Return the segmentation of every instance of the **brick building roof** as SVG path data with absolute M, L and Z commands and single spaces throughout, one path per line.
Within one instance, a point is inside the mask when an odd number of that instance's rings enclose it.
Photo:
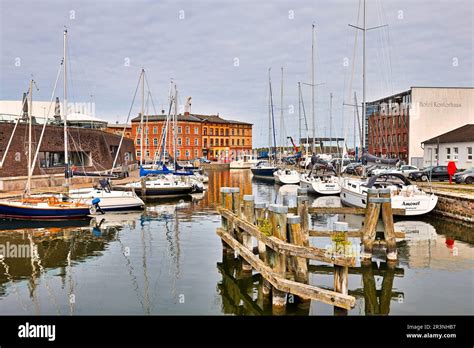
M 184 115 L 178 114 L 178 121 L 204 122 L 214 123 L 229 124 L 234 124 L 251 125 L 253 124 L 244 122 L 232 120 L 227 120 L 222 118 L 218 115 L 206 115 L 196 114 Z M 144 121 L 148 117 L 148 121 L 163 121 L 166 119 L 166 115 L 162 114 L 160 115 L 151 115 L 145 116 Z M 140 122 L 141 118 L 140 115 L 132 119 L 132 122 Z
M 432 138 L 423 142 L 425 144 L 433 144 L 442 143 L 449 143 L 470 142 L 474 142 L 474 124 L 467 124 L 463 126 L 448 132 Z

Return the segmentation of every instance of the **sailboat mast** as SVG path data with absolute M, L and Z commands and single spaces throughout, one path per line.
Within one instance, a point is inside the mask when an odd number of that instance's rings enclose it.
M 356 92 L 354 92 L 354 98 L 353 121 L 353 141 L 354 151 L 355 153 L 356 145 L 356 119 L 357 111 L 356 96 Z
M 362 117 L 362 132 L 361 137 L 362 137 L 361 141 L 362 147 L 361 151 L 363 151 L 365 144 L 365 129 L 366 107 L 366 30 L 367 32 L 366 25 L 366 0 L 364 0 L 363 3 L 363 94 Z
M 334 94 L 330 93 L 330 100 L 329 117 L 329 135 L 330 141 L 329 139 L 330 147 L 329 145 L 330 153 L 331 155 L 332 153 L 332 145 L 333 141 L 332 136 L 332 105 L 333 95 Z
M 144 75 L 145 71 L 142 67 L 141 76 L 142 97 L 141 113 L 140 130 L 140 164 L 142 167 L 143 163 L 143 159 L 144 155 L 143 151 L 144 133 L 144 126 L 143 122 L 144 118 L 145 100 Z
M 27 184 L 25 189 L 25 193 L 28 197 L 30 195 L 31 183 L 31 178 L 32 156 L 32 106 L 33 84 L 33 80 L 30 80 L 29 92 L 30 102 L 29 101 L 30 106 L 28 110 L 29 111 L 28 120 L 28 173 Z
M 301 129 L 301 86 L 299 81 L 298 84 L 298 106 L 299 124 L 299 133 L 298 131 L 299 137 L 298 142 L 300 145 L 300 152 L 301 150 L 301 142 L 302 138 Z M 303 151 L 302 152 L 303 154 Z
M 69 169 L 69 162 L 68 143 L 67 120 L 68 106 L 67 97 L 68 99 L 67 90 L 67 29 L 65 29 L 63 36 L 63 105 L 63 111 L 64 115 L 63 119 L 64 123 L 63 125 L 64 139 L 64 152 L 65 174 L 65 187 L 67 192 L 69 188 L 69 176 L 70 178 Z
M 173 130 L 173 144 L 174 150 L 173 148 L 174 154 L 173 153 L 174 163 L 174 167 L 175 171 L 177 169 L 176 162 L 177 161 L 176 157 L 177 151 L 176 147 L 177 143 L 177 128 L 178 108 L 178 92 L 176 84 L 175 87 L 174 106 L 174 111 Z
M 271 136 L 272 132 L 272 127 L 271 108 L 271 92 L 270 88 L 271 80 L 270 78 L 271 68 L 269 68 L 268 71 L 269 92 L 268 98 L 269 96 L 268 103 L 268 114 L 269 112 L 268 119 L 269 123 L 268 125 L 269 129 L 268 142 L 269 149 L 268 153 L 269 159 L 270 161 L 271 149 L 272 140 Z
M 316 127 L 315 120 L 315 90 L 314 92 L 315 84 L 315 79 L 314 74 L 315 76 L 314 67 L 314 44 L 315 30 L 315 26 L 313 23 L 312 28 L 312 40 L 311 71 L 311 85 L 312 107 L 312 123 L 313 127 L 312 134 L 313 132 L 312 152 L 315 153 L 315 131 Z

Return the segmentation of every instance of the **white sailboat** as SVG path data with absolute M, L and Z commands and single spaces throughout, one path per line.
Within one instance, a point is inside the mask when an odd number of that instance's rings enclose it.
M 389 188 L 391 193 L 391 204 L 393 208 L 405 209 L 407 215 L 420 215 L 428 213 L 434 209 L 439 198 L 433 193 L 426 193 L 417 186 L 413 184 L 401 174 L 393 173 L 385 173 L 383 174 L 375 175 L 366 180 L 346 178 L 341 178 L 341 191 L 340 196 L 343 203 L 347 205 L 358 207 L 366 207 L 367 199 L 367 190 L 370 188 Z M 365 145 L 364 142 L 365 127 L 366 103 L 366 32 L 372 28 L 367 28 L 366 23 L 366 4 L 364 0 L 363 5 L 363 27 L 351 26 L 363 32 L 363 38 L 362 81 L 363 89 L 361 146 L 363 151 Z
M 315 173 L 312 171 L 309 173 L 305 173 L 301 174 L 300 181 L 300 186 L 307 189 L 309 193 L 324 195 L 330 195 L 339 194 L 341 191 L 341 187 L 339 183 L 340 179 L 336 176 L 334 172 L 329 171 L 325 171 L 321 173 Z
M 272 149 L 272 145 L 274 145 L 273 149 L 276 149 L 276 143 L 274 122 L 273 105 L 273 101 L 271 79 L 271 67 L 268 71 L 269 95 L 269 122 L 268 157 L 268 161 L 259 161 L 251 167 L 252 174 L 255 178 L 263 180 L 273 181 L 274 177 L 273 173 L 278 169 L 274 164 L 274 155 Z M 272 141 L 272 132 L 273 134 L 273 144 Z
M 123 211 L 139 209 L 143 209 L 145 203 L 136 194 L 133 190 L 127 191 L 122 191 L 112 190 L 110 185 L 96 188 L 93 187 L 70 190 L 67 184 L 68 194 L 69 197 L 76 201 L 82 202 L 88 205 L 97 207 L 97 204 L 103 212 L 110 211 Z M 66 170 L 69 170 L 68 156 L 67 127 L 67 68 L 67 29 L 64 32 L 64 56 L 63 67 L 64 71 L 63 75 L 64 83 L 64 104 L 63 106 L 65 134 L 65 154 Z M 114 168 L 119 154 L 125 132 L 123 132 L 112 168 L 110 171 L 111 175 Z
M 119 188 L 127 190 L 131 189 L 141 196 L 146 196 L 147 198 L 174 197 L 188 195 L 194 192 L 204 192 L 204 182 L 206 178 L 193 175 L 187 175 L 187 172 L 183 173 L 173 172 L 169 170 L 160 170 L 152 168 L 141 181 L 126 184 Z M 163 132 L 161 145 L 164 153 L 166 148 L 168 129 L 171 118 L 171 107 L 174 105 L 173 139 L 174 151 L 174 168 L 176 168 L 176 140 L 177 100 L 178 93 L 175 85 L 175 92 L 174 96 L 170 96 L 170 107 L 169 112 Z M 142 130 L 143 128 L 143 118 L 145 111 L 145 71 L 143 68 L 140 76 L 142 91 L 142 118 L 140 124 Z M 143 153 L 144 133 L 146 132 L 140 131 L 141 141 L 141 149 L 140 166 L 142 169 L 143 163 Z M 153 162 L 157 163 L 156 157 Z
M 275 183 L 283 185 L 288 184 L 295 184 L 295 185 L 300 183 L 300 175 L 296 170 L 290 169 L 277 169 L 273 174 L 275 181 Z
M 249 169 L 254 165 L 258 163 L 258 160 L 253 158 L 253 156 L 249 154 L 244 154 L 239 158 L 235 160 L 230 162 L 230 169 Z
M 341 192 L 340 196 L 343 203 L 350 206 L 365 208 L 367 203 L 367 191 L 371 188 L 386 188 L 390 189 L 391 195 L 391 204 L 393 208 L 405 209 L 405 215 L 409 216 L 426 214 L 433 210 L 437 204 L 438 198 L 434 193 L 426 193 L 417 186 L 413 184 L 401 174 L 395 173 L 385 173 L 373 176 L 366 180 L 357 180 L 346 178 L 341 179 Z

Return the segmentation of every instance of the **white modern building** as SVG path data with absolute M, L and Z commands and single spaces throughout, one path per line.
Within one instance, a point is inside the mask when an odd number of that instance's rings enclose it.
M 411 87 L 411 102 L 409 114 L 408 139 L 409 137 L 408 154 L 410 163 L 419 167 L 423 167 L 424 159 L 424 150 L 422 146 L 422 142 L 468 124 L 474 124 L 474 88 L 452 87 Z
M 420 168 L 425 166 L 425 155 L 422 142 L 468 124 L 474 124 L 474 87 L 412 87 L 408 90 L 367 103 L 365 139 L 366 147 L 370 153 L 385 157 L 400 158 L 406 162 Z
M 468 124 L 427 140 L 422 143 L 424 152 L 423 161 L 425 167 L 433 165 L 447 165 L 450 161 L 454 161 L 458 169 L 466 169 L 474 167 L 473 159 L 474 139 L 474 124 Z

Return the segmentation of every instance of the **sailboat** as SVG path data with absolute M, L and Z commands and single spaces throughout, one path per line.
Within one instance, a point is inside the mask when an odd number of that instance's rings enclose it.
M 162 162 L 162 155 L 166 150 L 168 129 L 171 119 L 171 109 L 174 103 L 173 138 L 174 152 L 174 168 L 176 168 L 176 133 L 177 129 L 176 125 L 178 113 L 177 112 L 177 99 L 178 93 L 175 85 L 175 93 L 174 97 L 170 96 L 170 104 L 168 116 L 163 130 L 161 144 L 162 149 L 160 153 L 159 163 L 161 164 L 161 168 L 154 168 L 154 165 L 151 170 L 143 170 L 143 157 L 144 131 L 140 131 L 141 140 L 140 175 L 143 177 L 141 181 L 129 183 L 119 189 L 132 189 L 138 194 L 149 198 L 172 197 L 188 195 L 194 192 L 201 192 L 204 190 L 203 179 L 193 178 L 192 172 L 186 173 L 175 173 L 175 171 L 168 169 Z M 140 77 L 142 89 L 142 107 L 140 127 L 143 129 L 143 119 L 145 111 L 145 99 L 144 95 L 145 87 L 145 70 L 142 69 Z M 157 163 L 156 157 L 153 162 Z
M 287 168 L 280 168 L 273 173 L 275 183 L 282 185 L 289 184 L 299 184 L 300 180 L 300 175 L 296 170 Z M 281 145 L 280 152 L 280 162 L 283 156 L 284 148 L 284 143 L 285 139 L 284 134 L 284 119 L 283 96 L 283 66 L 281 69 L 281 96 L 280 100 L 281 104 L 280 109 L 281 109 L 280 124 L 280 141 Z
M 359 207 L 366 207 L 367 201 L 367 190 L 370 188 L 389 188 L 391 193 L 391 204 L 393 208 L 405 209 L 405 215 L 420 215 L 428 213 L 434 209 L 439 198 L 433 193 L 426 193 L 417 186 L 413 184 L 401 174 L 395 173 L 384 173 L 379 175 L 374 175 L 366 180 L 347 178 L 341 179 L 341 191 L 340 196 L 343 203 L 347 205 Z M 361 149 L 364 154 L 364 140 L 364 122 L 366 111 L 366 31 L 370 29 L 366 29 L 366 2 L 364 0 L 363 5 L 363 28 L 354 27 L 363 31 L 363 57 L 362 62 L 363 66 L 362 73 L 363 86 L 362 117 Z
M 312 168 L 309 173 L 305 173 L 301 174 L 300 180 L 300 186 L 307 189 L 308 193 L 312 193 L 322 195 L 330 195 L 339 194 L 341 191 L 341 187 L 339 183 L 339 179 L 336 174 L 333 168 L 327 166 L 323 166 L 319 168 Z
M 90 206 L 95 206 L 99 205 L 101 210 L 104 212 L 111 211 L 126 211 L 130 210 L 143 209 L 145 203 L 136 194 L 133 190 L 123 191 L 112 190 L 110 185 L 104 184 L 97 187 L 84 188 L 68 190 L 68 196 L 75 201 L 83 202 Z M 65 152 L 66 170 L 69 170 L 68 160 L 67 121 L 67 30 L 64 30 L 64 49 L 63 72 L 64 94 L 64 106 L 63 106 L 65 134 Z M 124 135 L 123 131 L 122 136 L 110 174 L 111 176 L 119 154 Z
M 24 195 L 19 198 L 6 199 L 0 201 L 0 219 L 7 219 L 32 220 L 57 220 L 68 219 L 87 218 L 90 213 L 90 209 L 89 205 L 70 199 L 65 195 L 56 196 L 39 194 L 34 196 L 31 195 L 31 182 L 35 161 L 32 160 L 32 94 L 34 81 L 31 79 L 29 88 L 30 106 L 28 113 L 28 175 Z M 36 154 L 38 153 L 41 142 L 41 138 L 37 146 Z M 67 131 L 65 131 L 65 144 L 67 144 Z M 68 176 L 67 163 L 66 164 L 66 181 Z M 65 145 L 65 151 L 67 155 L 67 145 Z M 14 137 L 14 133 L 10 136 Z
M 268 161 L 260 161 L 250 168 L 254 178 L 272 181 L 276 180 L 272 174 L 278 169 L 272 162 L 272 155 L 274 158 L 274 154 L 272 150 L 272 130 L 273 132 L 273 143 L 276 149 L 275 127 L 274 125 L 273 102 L 272 95 L 271 78 L 270 73 L 272 68 L 269 68 L 269 144 Z

